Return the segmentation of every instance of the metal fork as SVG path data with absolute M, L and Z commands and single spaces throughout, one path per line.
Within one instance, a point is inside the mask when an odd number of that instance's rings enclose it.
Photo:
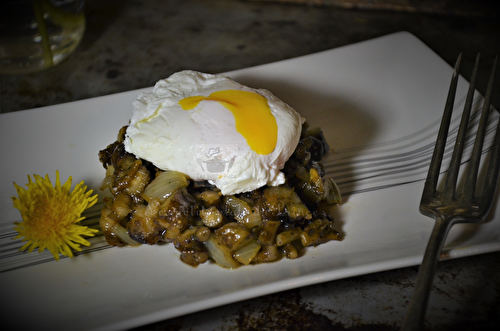
M 500 160 L 500 127 L 498 123 L 482 192 L 476 192 L 477 181 L 485 134 L 490 110 L 494 79 L 498 57 L 495 58 L 486 93 L 472 153 L 465 177 L 463 189 L 458 192 L 457 184 L 463 151 L 465 143 L 475 88 L 474 88 L 480 56 L 477 56 L 471 79 L 457 138 L 442 192 L 437 188 L 440 175 L 440 171 L 451 119 L 461 60 L 461 54 L 457 60 L 454 70 L 442 120 L 420 203 L 420 212 L 425 215 L 434 218 L 436 221 L 429 240 L 419 272 L 413 295 L 401 330 L 421 330 L 424 324 L 424 320 L 433 280 L 442 248 L 449 230 L 456 223 L 480 223 L 485 219 L 491 208 L 499 176 Z

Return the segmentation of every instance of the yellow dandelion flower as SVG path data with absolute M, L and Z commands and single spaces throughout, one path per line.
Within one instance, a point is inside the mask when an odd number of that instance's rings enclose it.
M 55 259 L 59 261 L 59 253 L 69 257 L 73 257 L 72 249 L 81 251 L 80 244 L 87 246 L 91 244 L 81 236 L 93 236 L 98 230 L 77 224 L 86 217 L 81 216 L 82 212 L 96 203 L 97 195 L 91 196 L 92 190 L 86 192 L 87 188 L 81 181 L 70 193 L 72 177 L 67 180 L 65 184 L 61 186 L 58 170 L 56 172 L 56 182 L 54 188 L 47 174 L 44 179 L 38 175 L 34 175 L 35 182 L 28 176 L 27 190 L 14 183 L 19 198 L 12 197 L 14 207 L 20 211 L 22 218 L 22 222 L 15 222 L 15 230 L 19 233 L 14 239 L 24 238 L 21 241 L 28 241 L 19 249 L 32 252 L 36 247 L 40 253 L 46 248 L 52 253 Z

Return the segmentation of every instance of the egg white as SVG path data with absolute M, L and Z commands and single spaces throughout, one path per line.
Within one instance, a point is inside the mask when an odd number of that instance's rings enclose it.
M 157 82 L 152 92 L 141 94 L 133 104 L 134 110 L 127 130 L 124 144 L 126 151 L 150 162 L 162 170 L 175 170 L 185 174 L 195 181 L 206 180 L 220 189 L 222 194 L 229 195 L 251 191 L 265 185 L 276 186 L 285 182 L 284 174 L 280 171 L 297 146 L 300 137 L 303 120 L 298 113 L 267 90 L 250 88 L 221 75 L 214 75 L 186 70 L 174 74 L 168 78 Z M 220 90 L 241 90 L 255 92 L 265 97 L 278 126 L 278 134 L 276 146 L 270 154 L 262 155 L 251 149 L 246 140 L 236 129 L 234 115 L 220 103 L 213 101 L 201 101 L 193 110 L 185 111 L 179 104 L 180 100 L 193 96 L 208 96 L 212 93 Z

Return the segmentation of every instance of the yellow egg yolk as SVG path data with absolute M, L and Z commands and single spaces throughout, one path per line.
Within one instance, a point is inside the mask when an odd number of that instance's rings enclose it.
M 271 153 L 274 149 L 277 143 L 278 129 L 277 122 L 270 109 L 266 98 L 256 93 L 247 91 L 235 90 L 223 90 L 212 93 L 209 97 L 201 96 L 195 96 L 184 98 L 178 102 L 184 110 L 190 110 L 194 108 L 202 101 L 215 101 L 220 103 L 234 115 L 236 129 L 246 140 L 248 144 L 256 153 L 265 155 Z

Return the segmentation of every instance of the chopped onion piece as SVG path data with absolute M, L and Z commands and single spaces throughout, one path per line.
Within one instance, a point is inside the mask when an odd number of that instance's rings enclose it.
M 253 241 L 235 251 L 234 258 L 239 262 L 245 265 L 248 265 L 259 251 L 262 245 L 255 240 L 253 240 Z
M 147 186 L 142 194 L 145 200 L 149 202 L 157 197 L 160 202 L 164 202 L 176 189 L 187 187 L 189 183 L 185 175 L 180 172 L 174 171 L 163 171 Z
M 122 240 L 129 245 L 134 246 L 138 246 L 141 244 L 136 241 L 130 238 L 130 236 L 128 234 L 126 229 L 122 226 L 118 224 L 115 224 L 113 227 L 111 232 Z
M 108 165 L 106 169 L 106 174 L 104 179 L 103 179 L 99 188 L 101 191 L 105 191 L 105 190 L 110 188 L 110 185 L 113 179 L 114 170 L 115 170 L 113 165 Z
M 239 267 L 240 263 L 233 259 L 231 250 L 224 246 L 218 243 L 213 236 L 209 236 L 211 237 L 204 243 L 207 249 L 210 257 L 218 264 L 223 267 L 231 269 Z
M 255 209 L 252 213 L 246 216 L 244 222 L 242 222 L 244 226 L 245 226 L 250 229 L 262 223 L 262 218 L 258 209 Z

